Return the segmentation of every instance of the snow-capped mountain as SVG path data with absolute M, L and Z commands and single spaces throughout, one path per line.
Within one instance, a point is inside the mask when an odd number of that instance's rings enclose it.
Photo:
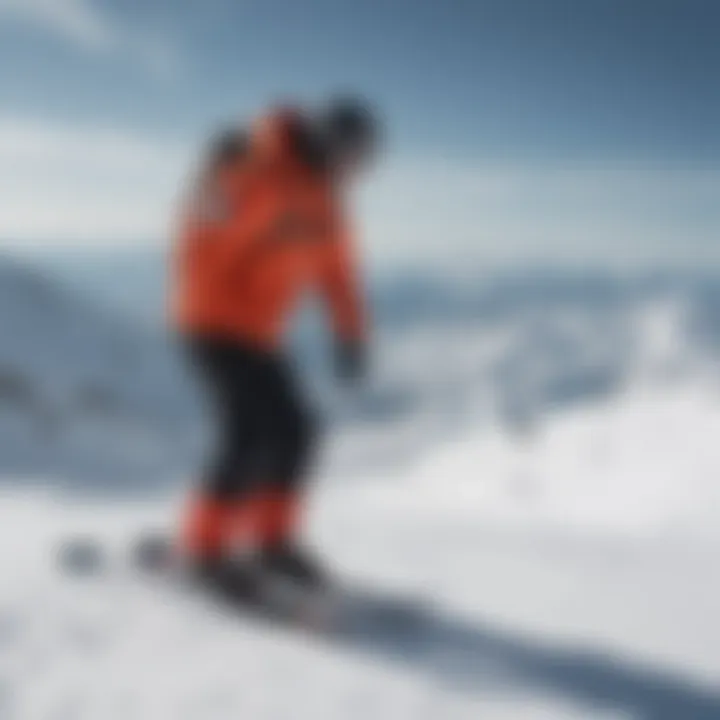
M 720 291 L 720 278 L 673 276 L 590 276 L 537 272 L 485 280 L 457 290 L 419 283 L 386 288 L 377 293 L 385 371 L 411 387 L 437 392 L 437 406 L 443 398 L 456 404 L 469 394 L 493 399 L 501 417 L 511 422 L 525 420 L 573 404 L 610 396 L 637 382 L 664 382 L 698 374 L 712 374 L 717 370 L 720 310 L 715 301 Z
M 429 447 L 470 427 L 526 435 L 572 407 L 593 405 L 645 386 L 665 387 L 691 381 L 715 385 L 720 357 L 720 278 L 698 273 L 651 273 L 631 275 L 534 270 L 492 274 L 463 282 L 406 276 L 378 280 L 371 288 L 375 321 L 372 379 L 362 393 L 342 394 L 333 389 L 327 336 L 313 315 L 305 319 L 295 340 L 302 372 L 333 428 L 340 428 L 338 442 L 332 443 L 330 464 L 354 471 L 372 464 L 415 457 L 418 447 Z M 41 477 L 64 467 L 73 482 L 124 487 L 138 483 L 153 487 L 176 481 L 194 465 L 203 436 L 200 411 L 177 350 L 162 329 L 112 310 L 44 274 L 5 260 L 0 268 L 0 469 Z
M 188 431 L 190 393 L 168 339 L 102 309 L 44 275 L 5 259 L 0 265 L 0 465 L 4 472 L 14 471 L 41 481 L 51 473 L 56 479 L 66 474 L 84 487 L 140 483 L 160 483 L 175 459 L 169 448 L 178 446 L 178 461 L 186 444 L 180 440 Z

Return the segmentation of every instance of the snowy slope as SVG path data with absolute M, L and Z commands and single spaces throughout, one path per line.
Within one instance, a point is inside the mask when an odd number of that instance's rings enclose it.
M 354 718 L 441 718 L 708 720 L 720 717 L 720 601 L 717 482 L 720 452 L 715 444 L 720 412 L 709 393 L 631 395 L 616 404 L 560 418 L 529 444 L 515 448 L 507 438 L 471 435 L 450 445 L 417 454 L 416 462 L 403 473 L 390 472 L 339 484 L 326 476 L 315 490 L 308 535 L 339 574 L 373 593 L 393 592 L 404 598 L 418 621 L 410 630 L 392 626 L 347 639 L 326 640 L 264 627 L 218 613 L 195 598 L 141 581 L 119 565 L 100 579 L 70 578 L 57 574 L 52 555 L 68 535 L 86 531 L 103 538 L 119 559 L 138 528 L 170 523 L 178 504 L 172 497 L 156 503 L 78 504 L 47 494 L 6 496 L 0 506 L 2 591 L 0 597 L 0 664 L 7 689 L 2 705 L 6 718 L 52 718 L 59 712 L 78 718 Z M 696 432 L 681 439 L 678 424 Z
M 534 433 L 515 438 L 500 431 L 467 431 L 416 465 L 396 488 L 400 495 L 406 494 L 408 512 L 417 502 L 434 516 L 446 513 L 451 517 L 467 513 L 484 523 L 561 529 L 593 534 L 644 537 L 687 535 L 720 539 L 720 451 L 716 440 L 720 435 L 720 386 L 702 383 L 672 387 L 639 386 L 606 403 L 563 412 Z

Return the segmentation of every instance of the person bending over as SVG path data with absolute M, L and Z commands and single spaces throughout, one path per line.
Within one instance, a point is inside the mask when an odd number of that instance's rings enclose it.
M 334 332 L 338 372 L 348 382 L 359 378 L 364 372 L 368 329 L 353 248 L 343 209 L 343 197 L 349 184 L 370 161 L 376 146 L 376 122 L 362 103 L 342 99 L 315 113 L 295 107 L 274 108 L 251 124 L 248 130 L 228 130 L 214 141 L 183 216 L 173 258 L 172 318 L 209 402 L 216 423 L 217 445 L 186 510 L 180 533 L 181 548 L 199 572 L 247 579 L 259 571 L 279 574 L 313 587 L 324 584 L 326 577 L 301 543 L 299 531 L 309 462 L 315 439 L 315 426 L 301 399 L 282 339 L 297 300 L 309 289 L 316 289 L 327 299 Z

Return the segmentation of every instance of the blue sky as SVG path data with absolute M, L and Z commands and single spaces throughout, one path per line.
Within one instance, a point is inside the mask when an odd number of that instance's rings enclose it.
M 382 167 L 360 198 L 360 217 L 371 259 L 381 264 L 404 262 L 549 260 L 574 261 L 716 260 L 720 213 L 720 6 L 710 0 L 365 0 L 0 0 L 0 195 L 0 235 L 7 246 L 139 245 L 165 242 L 174 197 L 202 138 L 217 124 L 248 116 L 275 98 L 296 97 L 313 101 L 336 89 L 359 89 L 381 107 L 388 129 L 388 152 Z

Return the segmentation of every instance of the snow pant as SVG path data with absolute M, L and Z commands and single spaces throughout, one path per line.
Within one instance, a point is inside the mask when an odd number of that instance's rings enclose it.
M 187 519 L 185 536 L 193 552 L 214 552 L 239 534 L 238 526 L 245 525 L 244 534 L 262 545 L 287 541 L 296 529 L 301 491 L 314 444 L 314 423 L 300 396 L 289 364 L 282 355 L 264 351 L 235 340 L 195 336 L 185 339 L 190 359 L 204 391 L 214 423 L 215 445 Z

